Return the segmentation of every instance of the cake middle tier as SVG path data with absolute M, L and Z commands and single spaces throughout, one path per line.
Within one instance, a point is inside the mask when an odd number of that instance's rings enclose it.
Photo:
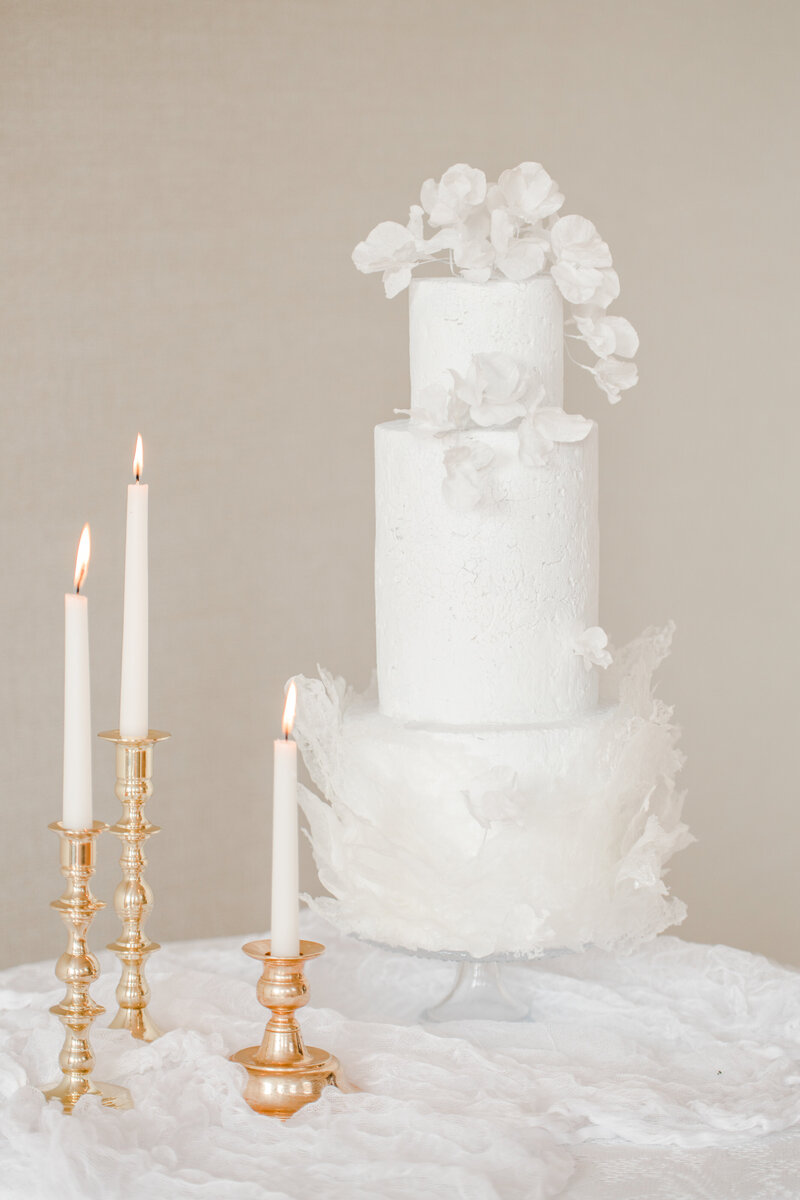
M 417 431 L 405 420 L 380 424 L 375 429 L 376 501 L 375 571 L 377 671 L 380 710 L 401 721 L 450 726 L 524 725 L 573 717 L 594 707 L 597 699 L 596 671 L 588 669 L 575 647 L 576 639 L 598 620 L 597 428 L 583 442 L 556 444 L 545 465 L 534 469 L 519 462 L 517 436 L 513 429 L 476 430 L 438 438 Z M 483 444 L 494 454 L 494 464 L 482 503 L 467 512 L 453 508 L 443 494 L 444 452 L 449 446 Z

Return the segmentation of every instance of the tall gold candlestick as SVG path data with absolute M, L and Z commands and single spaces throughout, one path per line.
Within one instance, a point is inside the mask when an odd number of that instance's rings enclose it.
M 62 915 L 69 936 L 68 947 L 56 963 L 56 976 L 67 985 L 64 999 L 49 1010 L 59 1017 L 66 1030 L 65 1042 L 59 1056 L 62 1077 L 59 1082 L 43 1090 L 46 1100 L 60 1100 L 66 1113 L 71 1113 L 82 1095 L 98 1095 L 106 1106 L 123 1109 L 132 1107 L 131 1095 L 125 1087 L 92 1081 L 91 1074 L 96 1062 L 90 1043 L 90 1030 L 95 1018 L 105 1010 L 90 997 L 89 988 L 99 975 L 98 959 L 88 950 L 87 933 L 95 912 L 105 907 L 91 892 L 89 880 L 94 872 L 96 837 L 109 826 L 96 821 L 89 829 L 75 831 L 66 829 L 60 821 L 48 826 L 59 834 L 61 871 L 66 881 L 64 894 L 50 905 Z
M 304 974 L 306 961 L 324 954 L 324 945 L 311 941 L 301 941 L 299 957 L 272 957 L 270 940 L 259 940 L 244 944 L 244 953 L 263 962 L 262 973 L 256 988 L 259 1003 L 272 1011 L 260 1046 L 247 1047 L 232 1055 L 230 1060 L 244 1066 L 249 1074 L 243 1097 L 256 1112 L 286 1120 L 302 1107 L 318 1099 L 325 1087 L 335 1086 L 346 1093 L 358 1090 L 343 1079 L 337 1059 L 323 1050 L 305 1046 L 296 1017 L 296 1010 L 308 1004 L 308 987 Z
M 153 891 L 142 875 L 148 862 L 144 852 L 144 842 L 160 828 L 149 822 L 144 813 L 144 807 L 152 792 L 152 760 L 154 744 L 171 736 L 165 732 L 150 730 L 146 739 L 123 739 L 117 729 L 98 735 L 116 744 L 116 780 L 115 793 L 123 807 L 122 817 L 110 830 L 122 840 L 121 866 L 122 878 L 114 893 L 115 909 L 122 923 L 122 933 L 107 947 L 116 953 L 122 964 L 121 977 L 115 993 L 120 1008 L 111 1024 L 111 1028 L 128 1030 L 133 1037 L 151 1043 L 162 1034 L 149 1012 L 150 989 L 145 976 L 146 957 L 161 947 L 144 932 L 144 923 L 153 906 Z

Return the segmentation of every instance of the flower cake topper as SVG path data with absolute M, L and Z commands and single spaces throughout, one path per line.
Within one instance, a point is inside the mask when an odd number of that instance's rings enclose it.
M 635 385 L 639 376 L 633 361 L 639 345 L 636 331 L 626 318 L 608 315 L 606 309 L 619 296 L 620 286 L 609 249 L 590 220 L 577 215 L 558 215 L 565 198 L 541 164 L 526 162 L 501 174 L 497 183 L 487 183 L 484 172 L 465 164 L 455 164 L 437 181 L 429 179 L 422 186 L 419 205 L 412 205 L 407 225 L 388 220 L 377 225 L 353 252 L 353 264 L 364 273 L 381 272 L 387 297 L 393 297 L 408 286 L 414 269 L 426 263 L 442 262 L 466 279 L 480 284 L 491 279 L 522 281 L 549 273 L 571 310 L 567 325 L 571 337 L 584 342 L 596 357 L 596 362 L 577 364 L 590 372 L 611 403 L 617 403 L 623 391 Z

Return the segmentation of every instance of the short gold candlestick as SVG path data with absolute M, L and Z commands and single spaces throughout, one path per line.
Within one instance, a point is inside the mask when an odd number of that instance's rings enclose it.
M 91 1072 L 96 1063 L 90 1042 L 90 1029 L 95 1019 L 105 1009 L 90 998 L 89 988 L 99 975 L 98 961 L 87 947 L 87 932 L 95 913 L 105 906 L 91 893 L 89 880 L 94 872 L 96 837 L 109 826 L 95 821 L 90 829 L 75 831 L 66 829 L 60 821 L 48 826 L 59 834 L 61 871 L 66 881 L 64 894 L 50 905 L 61 914 L 69 935 L 68 947 L 56 963 L 56 977 L 67 985 L 64 999 L 49 1010 L 59 1017 L 66 1030 L 64 1045 L 59 1055 L 62 1077 L 59 1082 L 43 1090 L 46 1100 L 59 1100 L 69 1114 L 83 1095 L 98 1095 L 106 1106 L 123 1109 L 132 1107 L 131 1095 L 125 1087 L 92 1081 Z
M 258 1001 L 273 1013 L 266 1026 L 261 1045 L 248 1047 L 232 1055 L 230 1060 L 244 1066 L 249 1074 L 243 1097 L 256 1112 L 286 1120 L 304 1106 L 318 1099 L 325 1087 L 334 1086 L 345 1092 L 358 1091 L 343 1079 L 338 1059 L 317 1047 L 305 1047 L 295 1012 L 308 1003 L 308 986 L 304 974 L 306 962 L 324 953 L 324 946 L 316 942 L 302 940 L 298 957 L 272 957 L 270 940 L 257 940 L 243 945 L 244 953 L 264 963 L 257 987 Z
M 145 977 L 146 957 L 161 947 L 144 933 L 144 923 L 153 906 L 153 891 L 142 875 L 148 862 L 144 852 L 144 842 L 160 829 L 145 817 L 144 807 L 152 792 L 152 761 L 154 744 L 171 736 L 163 731 L 149 730 L 146 739 L 124 739 L 116 729 L 98 735 L 116 744 L 116 780 L 115 793 L 123 807 L 122 817 L 110 830 L 122 840 L 121 866 L 122 878 L 115 891 L 113 904 L 122 924 L 121 937 L 107 946 L 121 959 L 122 971 L 116 994 L 119 1008 L 110 1028 L 128 1030 L 134 1037 L 150 1043 L 162 1034 L 148 1010 L 151 993 Z

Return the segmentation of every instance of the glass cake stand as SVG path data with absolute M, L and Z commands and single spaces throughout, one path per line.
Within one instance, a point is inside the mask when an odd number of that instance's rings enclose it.
M 413 950 L 364 938 L 357 939 L 386 951 L 413 957 L 452 962 L 457 968 L 453 985 L 443 998 L 422 1012 L 421 1022 L 432 1023 L 467 1020 L 521 1021 L 531 1019 L 530 1006 L 507 987 L 505 966 L 574 952 L 566 949 L 549 949 L 540 954 L 497 954 L 476 958 L 464 952 Z

